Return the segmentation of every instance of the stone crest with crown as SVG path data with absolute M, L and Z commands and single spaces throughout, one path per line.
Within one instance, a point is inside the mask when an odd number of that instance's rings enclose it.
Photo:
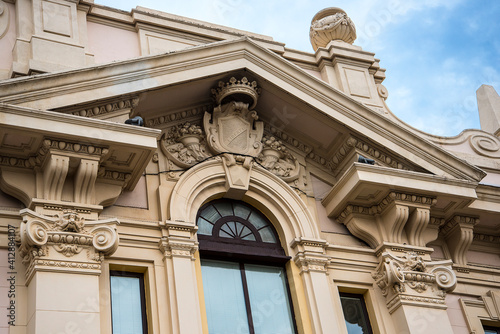
M 220 81 L 217 88 L 211 90 L 217 105 L 214 109 L 213 114 L 205 113 L 203 122 L 207 137 L 207 143 L 212 151 L 217 154 L 226 153 L 236 156 L 240 156 L 249 163 L 252 157 L 258 156 L 262 149 L 263 123 L 258 120 L 257 112 L 253 109 L 256 105 L 260 90 L 257 86 L 256 80 L 251 82 L 244 76 L 240 81 L 232 77 L 227 83 Z

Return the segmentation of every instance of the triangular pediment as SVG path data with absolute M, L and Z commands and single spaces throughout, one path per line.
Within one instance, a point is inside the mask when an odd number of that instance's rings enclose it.
M 199 121 L 205 112 L 214 107 L 209 92 L 221 80 L 226 80 L 232 76 L 238 77 L 246 76 L 257 81 L 262 90 L 256 109 L 265 126 L 265 133 L 278 137 L 287 147 L 299 153 L 324 173 L 332 175 L 337 180 L 359 156 L 372 160 L 379 166 L 477 182 L 485 175 L 481 170 L 457 158 L 414 133 L 301 69 L 295 65 L 247 38 L 237 40 L 218 42 L 162 55 L 144 57 L 71 71 L 47 74 L 0 83 L 0 102 L 36 109 L 51 110 L 83 116 L 103 119 L 114 117 L 122 121 L 131 116 L 139 115 L 144 118 L 146 126 L 164 129 L 184 121 Z

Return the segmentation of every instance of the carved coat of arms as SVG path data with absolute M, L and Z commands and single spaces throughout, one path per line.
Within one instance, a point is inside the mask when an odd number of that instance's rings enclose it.
M 220 105 L 215 108 L 213 114 L 205 113 L 204 120 L 204 127 L 207 134 L 207 143 L 212 150 L 217 153 L 229 153 L 243 155 L 257 156 L 260 152 L 262 148 L 261 140 L 263 135 L 263 123 L 258 120 L 257 112 L 248 110 L 248 104 L 241 102 L 236 102 L 232 101 L 223 105 Z

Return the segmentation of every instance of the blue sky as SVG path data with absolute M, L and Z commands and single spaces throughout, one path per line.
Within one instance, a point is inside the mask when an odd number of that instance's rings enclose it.
M 334 6 L 344 9 L 356 25 L 358 38 L 354 43 L 367 51 L 374 52 L 381 61 L 381 66 L 387 70 L 384 84 L 390 93 L 387 103 L 393 113 L 413 127 L 436 135 L 453 136 L 468 128 L 480 128 L 475 93 L 481 84 L 492 85 L 500 93 L 500 0 L 358 0 L 314 1 L 298 0 L 256 0 L 252 1 L 238 0 L 198 0 L 168 1 L 96 0 L 100 4 L 129 11 L 137 5 L 271 36 L 276 40 L 285 43 L 287 47 L 305 51 L 313 52 L 309 39 L 309 28 L 311 20 L 315 13 L 324 8 Z

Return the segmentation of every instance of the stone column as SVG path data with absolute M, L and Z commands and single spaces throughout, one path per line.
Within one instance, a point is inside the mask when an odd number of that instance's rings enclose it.
M 165 271 L 169 294 L 168 299 L 169 299 L 172 328 L 172 333 L 178 334 L 189 333 L 191 334 L 202 333 L 202 326 L 200 304 L 194 260 L 194 255 L 198 248 L 198 243 L 195 238 L 197 226 L 188 223 L 171 221 L 162 224 L 162 230 L 163 236 L 160 242 L 159 246 L 164 256 Z
M 332 293 L 326 267 L 330 261 L 330 257 L 326 255 L 325 248 L 329 243 L 321 240 L 312 240 L 300 238 L 293 241 L 292 246 L 296 251 L 293 260 L 299 268 L 303 281 L 314 333 L 334 334 L 341 333 L 340 327 L 336 320 L 335 313 L 341 311 L 334 308 Z
M 66 210 L 54 216 L 43 215 L 24 208 L 20 213 L 23 219 L 18 232 L 20 254 L 26 267 L 26 280 L 28 287 L 28 319 L 27 334 L 62 333 L 69 332 L 95 334 L 100 333 L 99 302 L 99 286 L 98 277 L 101 273 L 101 263 L 105 255 L 110 255 L 117 249 L 119 241 L 116 226 L 119 222 L 115 219 L 97 221 L 85 220 L 78 212 Z

